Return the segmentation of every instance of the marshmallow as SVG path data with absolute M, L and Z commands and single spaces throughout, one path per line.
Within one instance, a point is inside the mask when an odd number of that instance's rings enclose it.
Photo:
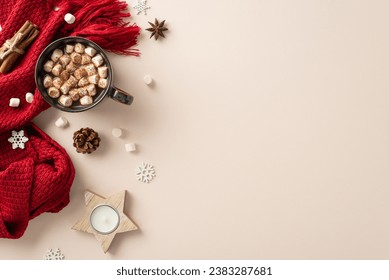
M 108 80 L 103 78 L 102 78 L 100 79 L 99 79 L 98 83 L 98 87 L 101 88 L 106 88 L 108 84 Z
M 46 75 L 43 80 L 43 86 L 46 88 L 48 88 L 52 86 L 53 84 L 53 80 L 51 76 L 50 75 Z
M 59 77 L 55 77 L 52 81 L 52 85 L 56 88 L 58 89 L 62 86 L 63 82 L 61 78 Z
M 89 83 L 94 84 L 98 84 L 99 79 L 98 75 L 91 75 L 93 76 L 89 76 L 88 79 Z
M 83 54 L 85 49 L 85 46 L 84 45 L 80 43 L 76 43 L 74 47 L 74 51 L 80 54 Z
M 80 68 L 76 70 L 75 69 L 74 76 L 75 78 L 79 80 L 84 77 L 87 77 L 88 75 L 87 70 L 86 72 L 85 68 Z
M 70 97 L 66 95 L 61 95 L 58 101 L 58 103 L 59 103 L 64 106 L 66 107 L 70 107 L 71 106 L 73 102 L 71 98 L 72 97 Z
M 93 101 L 92 97 L 91 97 L 87 95 L 83 96 L 80 100 L 80 104 L 83 105 L 89 105 L 93 103 Z
M 68 120 L 65 118 L 63 117 L 58 118 L 55 122 L 55 126 L 57 126 L 59 128 L 64 128 L 68 126 L 69 124 Z
M 54 61 L 50 60 L 48 60 L 43 66 L 44 70 L 49 73 L 50 72 L 51 72 L 54 66 Z
M 69 64 L 71 60 L 69 54 L 66 54 L 62 55 L 59 59 L 59 61 L 63 67 L 64 68 Z
M 52 71 L 51 71 L 54 76 L 59 76 L 62 71 L 62 66 L 61 64 L 57 64 L 53 67 Z
M 105 66 L 100 66 L 102 67 L 98 67 L 98 74 L 100 78 L 106 78 L 108 75 L 108 68 Z
M 95 49 L 91 47 L 88 47 L 84 49 L 85 53 L 91 57 L 92 57 L 96 54 L 96 50 Z
M 27 92 L 25 96 L 26 102 L 31 103 L 32 103 L 34 99 L 34 95 L 30 92 Z
M 70 87 L 75 87 L 77 85 L 78 81 L 74 76 L 70 75 L 69 79 L 65 82 L 68 83 Z
M 84 77 L 82 78 L 78 81 L 78 86 L 81 87 L 85 86 L 89 84 L 88 78 Z
M 69 13 L 68 13 L 64 16 L 64 20 L 69 24 L 73 24 L 75 22 L 76 18 L 74 17 L 75 16 Z
M 136 151 L 136 144 L 134 143 L 127 143 L 126 142 L 125 147 L 126 152 L 132 152 Z
M 91 63 L 91 57 L 85 54 L 82 55 L 81 63 L 82 65 L 86 65 Z
M 96 89 L 95 85 L 91 84 L 90 84 L 86 86 L 86 89 L 90 97 L 91 96 L 95 96 L 97 92 Z
M 71 73 L 72 73 L 77 69 L 77 65 L 76 65 L 72 62 L 71 62 L 66 66 L 66 70 Z
M 99 54 L 97 55 L 92 58 L 92 63 L 96 66 L 94 67 L 98 67 L 101 66 L 104 62 L 104 61 L 103 57 Z
M 57 12 L 57 10 L 58 12 L 60 8 L 57 6 L 56 6 L 52 9 Z
M 65 47 L 65 51 L 67 54 L 71 54 L 74 50 L 74 45 L 67 44 Z
M 122 130 L 119 128 L 113 128 L 112 131 L 112 135 L 117 138 L 121 137 L 122 135 Z
M 143 79 L 145 84 L 148 85 L 150 85 L 153 81 L 152 77 L 149 75 L 145 75 Z
M 58 89 L 54 87 L 50 87 L 48 90 L 48 95 L 52 98 L 58 98 L 60 95 L 60 93 Z
M 68 80 L 70 78 L 70 74 L 67 70 L 63 70 L 60 75 L 59 77 L 64 81 Z
M 82 60 L 82 56 L 78 53 L 74 52 L 71 54 L 70 55 L 71 61 L 76 64 L 80 64 Z
M 51 56 L 51 60 L 55 62 L 57 62 L 63 54 L 63 51 L 60 49 L 55 49 L 52 54 Z
M 91 76 L 96 74 L 97 72 L 97 71 L 94 65 L 92 64 L 87 64 L 89 65 L 84 66 L 84 68 L 87 72 L 88 76 Z
M 88 92 L 86 87 L 80 87 L 82 88 L 78 88 L 78 92 L 80 97 L 82 97 L 88 95 Z
M 71 97 L 73 101 L 75 101 L 79 100 L 80 96 L 79 95 L 79 89 L 71 89 L 69 92 L 69 96 Z
M 64 83 L 60 88 L 60 90 L 64 95 L 65 93 L 65 95 L 69 93 L 70 87 L 68 83 Z
M 18 98 L 11 98 L 9 104 L 10 107 L 19 107 L 20 103 L 20 99 Z

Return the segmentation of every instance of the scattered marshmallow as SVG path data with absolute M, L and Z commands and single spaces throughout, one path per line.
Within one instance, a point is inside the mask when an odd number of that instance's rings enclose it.
M 136 144 L 134 143 L 127 143 L 126 142 L 125 147 L 126 152 L 132 152 L 136 151 Z
M 9 104 L 10 107 L 19 107 L 20 103 L 20 99 L 18 98 L 11 98 Z
M 152 77 L 149 75 L 145 75 L 143 79 L 145 84 L 148 85 L 150 85 L 153 81 Z
M 60 8 L 57 6 L 56 6 L 52 9 L 57 12 L 57 10 L 58 12 Z
M 122 129 L 118 128 L 113 128 L 112 131 L 112 135 L 117 138 L 121 137 L 122 135 Z
M 75 16 L 69 13 L 68 13 L 64 16 L 64 20 L 69 24 L 73 24 L 74 23 L 76 19 Z
M 56 126 L 59 128 L 64 128 L 68 126 L 69 124 L 68 120 L 66 118 L 62 117 L 61 117 L 57 119 L 55 123 L 55 127 Z
M 32 103 L 34 99 L 34 95 L 30 92 L 27 92 L 25 98 L 28 103 Z

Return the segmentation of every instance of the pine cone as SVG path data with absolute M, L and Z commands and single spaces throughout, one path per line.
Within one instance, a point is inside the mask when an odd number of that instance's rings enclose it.
M 75 132 L 74 133 L 73 138 L 74 142 L 73 145 L 78 153 L 83 153 L 83 154 L 87 153 L 89 154 L 96 150 L 99 147 L 100 139 L 97 132 L 90 128 L 81 128 L 81 129 Z

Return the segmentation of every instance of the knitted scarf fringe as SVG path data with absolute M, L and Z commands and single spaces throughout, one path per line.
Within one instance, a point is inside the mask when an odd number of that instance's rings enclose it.
M 140 28 L 136 25 L 124 21 L 125 18 L 129 18 L 130 14 L 127 9 L 127 3 L 119 0 L 68 0 L 75 11 L 74 15 L 76 19 L 75 23 L 70 25 L 65 25 L 60 32 L 60 34 L 70 34 L 73 36 L 79 36 L 87 38 L 98 44 L 105 49 L 118 54 L 127 55 L 139 56 L 139 50 L 131 48 L 137 44 L 137 38 L 140 33 Z

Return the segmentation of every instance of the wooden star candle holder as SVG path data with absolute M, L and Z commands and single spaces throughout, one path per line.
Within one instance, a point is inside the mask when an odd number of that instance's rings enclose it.
M 119 233 L 137 230 L 138 228 L 134 222 L 127 216 L 123 213 L 125 197 L 125 191 L 120 192 L 110 197 L 105 198 L 88 190 L 85 193 L 86 211 L 84 215 L 72 228 L 72 229 L 93 234 L 99 242 L 105 254 L 107 252 L 116 234 Z

